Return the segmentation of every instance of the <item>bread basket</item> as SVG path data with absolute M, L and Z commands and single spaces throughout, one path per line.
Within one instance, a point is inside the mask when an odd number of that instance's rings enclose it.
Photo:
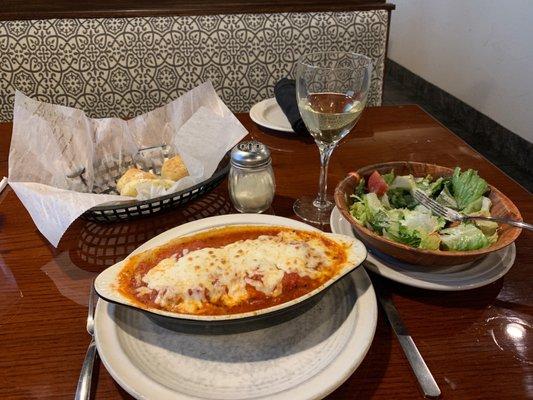
M 91 208 L 81 216 L 85 219 L 97 222 L 111 222 L 122 221 L 151 215 L 180 206 L 207 193 L 219 185 L 226 176 L 229 170 L 229 155 L 225 154 L 213 175 L 208 179 L 186 189 L 147 200 L 138 201 L 134 199 L 130 202 L 111 203 Z M 101 163 L 95 167 L 95 184 L 92 192 L 99 194 L 118 194 L 116 187 L 116 182 L 128 168 L 134 167 L 156 174 L 160 174 L 163 162 L 173 156 L 170 146 L 164 145 L 140 150 L 135 156 L 122 159 L 120 163 L 114 161 Z

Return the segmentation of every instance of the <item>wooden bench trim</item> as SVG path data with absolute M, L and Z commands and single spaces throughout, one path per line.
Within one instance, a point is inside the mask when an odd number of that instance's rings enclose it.
M 57 0 L 53 1 L 45 0 L 4 0 L 0 12 L 0 20 L 18 20 L 64 18 L 100 18 L 197 15 L 227 14 L 301 12 L 352 11 L 383 9 L 389 11 L 395 9 L 395 5 L 382 0 L 262 0 L 258 1 L 250 0 L 231 0 L 223 3 L 218 0 L 136 0 L 101 0 L 85 1 Z

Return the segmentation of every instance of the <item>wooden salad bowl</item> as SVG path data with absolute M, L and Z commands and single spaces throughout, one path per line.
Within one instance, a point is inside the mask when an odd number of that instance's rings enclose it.
M 481 258 L 492 252 L 497 251 L 513 243 L 521 233 L 521 229 L 507 225 L 501 224 L 498 231 L 499 235 L 497 242 L 486 248 L 469 251 L 456 251 L 426 250 L 416 248 L 384 238 L 356 221 L 349 212 L 349 208 L 353 201 L 350 197 L 354 192 L 361 178 L 368 180 L 369 175 L 376 170 L 382 174 L 389 173 L 393 168 L 396 175 L 404 175 L 411 174 L 415 177 L 424 177 L 430 174 L 435 178 L 453 175 L 453 169 L 437 165 L 415 162 L 389 162 L 366 166 L 349 175 L 340 182 L 336 188 L 334 196 L 336 205 L 342 214 L 350 223 L 363 242 L 368 246 L 402 261 L 413 264 L 429 266 L 444 266 L 457 265 L 472 262 Z M 490 189 L 488 197 L 492 200 L 491 215 L 518 220 L 522 220 L 521 214 L 512 201 L 496 188 L 489 185 Z

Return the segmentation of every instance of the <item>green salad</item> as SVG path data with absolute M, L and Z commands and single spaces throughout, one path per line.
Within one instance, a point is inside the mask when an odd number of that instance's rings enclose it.
M 361 224 L 388 239 L 420 249 L 456 251 L 474 250 L 488 247 L 498 239 L 498 224 L 492 221 L 458 222 L 451 223 L 436 215 L 415 200 L 412 194 L 413 189 L 418 188 L 441 204 L 467 215 L 478 216 L 490 216 L 491 200 L 486 196 L 489 187 L 485 180 L 478 176 L 478 172 L 470 169 L 463 172 L 457 167 L 451 177 L 439 178 L 435 179 L 429 175 L 423 178 L 416 178 L 411 175 L 396 176 L 393 171 L 382 175 L 376 170 L 370 175 L 367 182 L 361 179 L 354 195 L 352 195 L 354 201 L 350 208 L 351 215 Z

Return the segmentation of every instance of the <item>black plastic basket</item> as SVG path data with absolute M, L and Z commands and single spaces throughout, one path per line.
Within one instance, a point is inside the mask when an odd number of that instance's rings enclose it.
M 100 272 L 104 269 L 124 259 L 135 249 L 150 239 L 161 233 L 178 225 L 208 217 L 228 214 L 234 212 L 233 206 L 224 191 L 216 189 L 174 210 L 171 215 L 156 214 L 151 218 L 147 218 L 141 223 L 103 223 L 88 221 L 81 224 L 81 229 L 77 233 L 77 246 L 70 249 L 69 253 L 71 261 L 80 268 L 92 272 Z
M 111 222 L 122 221 L 156 214 L 182 205 L 207 193 L 219 185 L 224 179 L 228 173 L 230 165 L 230 156 L 226 154 L 213 175 L 208 179 L 194 186 L 184 190 L 155 198 L 141 201 L 133 201 L 130 203 L 123 203 L 104 205 L 91 208 L 82 215 L 82 218 L 92 221 L 99 222 Z

